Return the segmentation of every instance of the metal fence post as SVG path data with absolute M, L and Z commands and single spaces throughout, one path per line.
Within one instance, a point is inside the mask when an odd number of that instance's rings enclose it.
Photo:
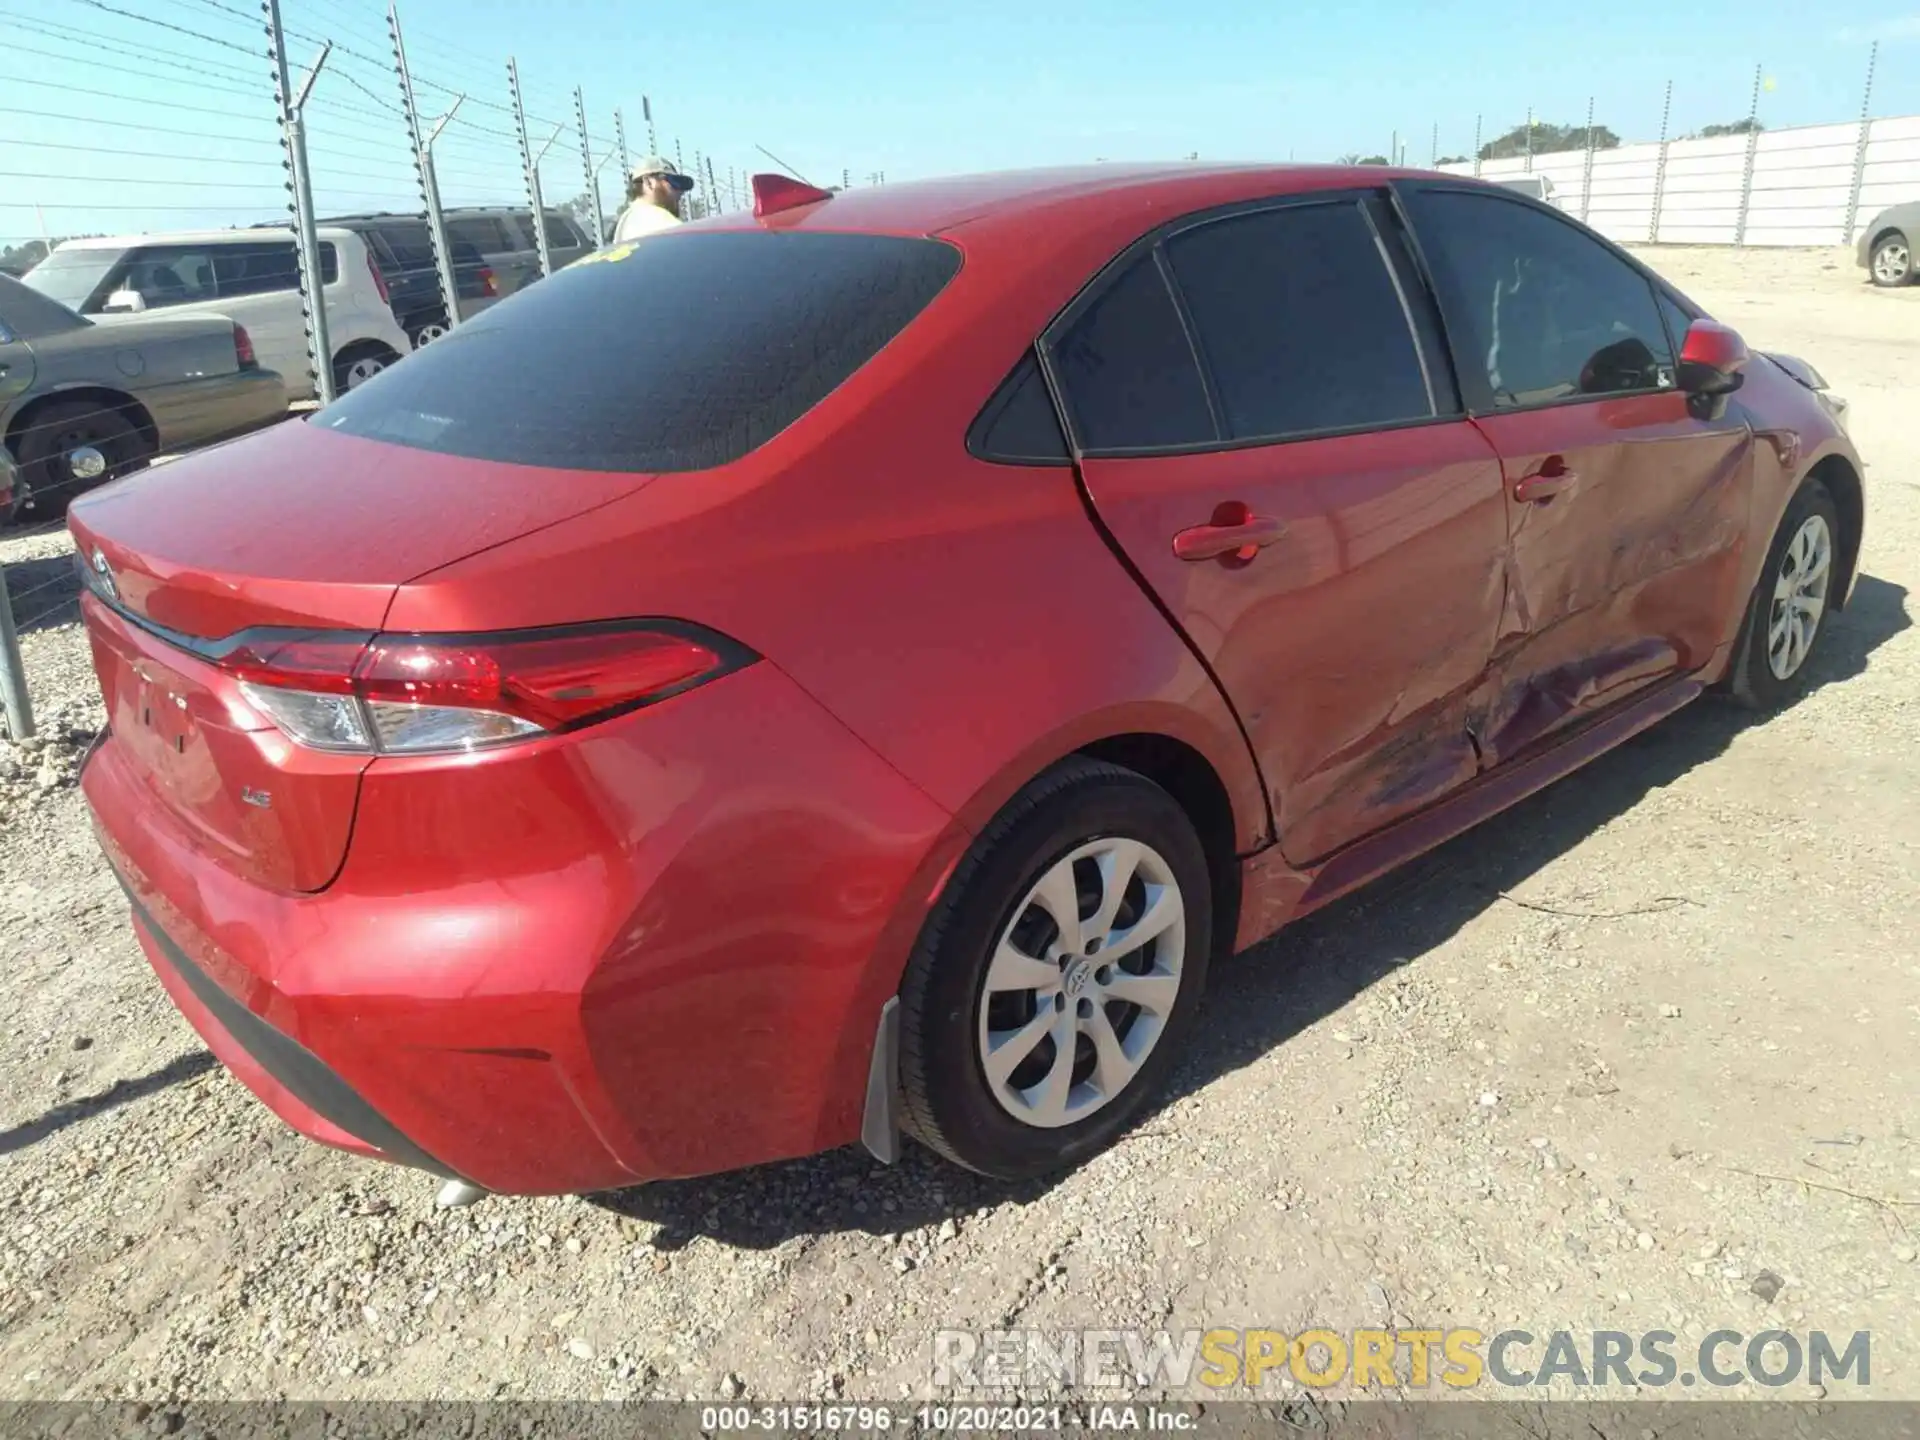
M 6 590 L 4 565 L 0 563 L 0 708 L 4 709 L 9 736 L 15 743 L 34 735 L 35 730 L 25 673 L 9 596 Z
M 446 116 L 439 121 L 429 138 L 423 137 L 396 3 L 389 3 L 389 25 L 411 146 L 414 153 L 417 177 L 427 218 L 430 247 L 445 309 L 445 324 L 450 331 L 461 323 L 458 291 L 437 181 L 437 174 L 431 150 L 432 142 L 457 111 L 464 96 L 458 97 Z
M 324 405 L 335 399 L 334 375 L 325 307 L 323 274 L 315 228 L 315 213 L 305 136 L 303 107 L 333 46 L 326 42 L 297 92 L 293 91 L 279 0 L 264 0 L 275 80 L 284 155 L 288 171 L 302 309 L 308 343 L 310 373 L 315 393 Z
M 1871 127 L 1871 99 L 1879 41 L 1874 41 L 1870 49 L 1860 122 L 1854 157 L 1850 195 L 1845 218 L 1845 232 L 1840 243 L 1852 245 L 1856 229 Z
M 1473 174 L 1476 178 L 1481 175 L 1482 163 L 1481 155 L 1482 147 L 1482 133 L 1483 117 L 1477 114 L 1475 124 L 1473 158 Z
M 707 155 L 703 161 L 707 180 L 709 199 L 713 208 L 710 213 L 719 213 L 720 207 L 720 194 L 711 157 Z
M 598 172 L 592 161 L 583 92 L 580 87 L 575 87 L 576 121 L 581 143 L 581 153 L 587 194 L 591 209 L 592 231 L 596 249 L 605 245 L 604 221 L 600 198 Z
M 1665 88 L 1656 166 L 1654 194 L 1649 226 L 1648 243 L 1658 243 L 1661 220 L 1668 155 L 1670 116 L 1673 82 L 1669 80 Z
M 1437 169 L 1438 161 L 1439 137 L 1439 126 L 1436 122 L 1432 128 L 1430 150 L 1430 168 Z
M 1533 155 L 1534 125 L 1533 110 L 1530 105 L 1527 112 L 1525 136 L 1525 158 L 1524 169 L 1526 174 L 1531 174 L 1533 170 Z
M 1758 136 L 1757 114 L 1764 66 L 1756 65 L 1748 121 L 1741 194 L 1734 240 L 1735 247 L 1744 247 L 1750 207 Z
M 660 155 L 659 145 L 649 98 L 643 94 L 642 98 L 643 108 L 643 118 L 647 129 L 649 154 Z
M 544 205 L 538 164 L 562 132 L 563 127 L 558 127 L 536 157 L 528 137 L 522 93 L 515 58 L 508 59 L 508 77 L 530 206 L 531 221 L 542 278 L 552 275 L 551 256 L 546 233 Z
M 614 115 L 616 145 L 620 163 L 623 200 L 624 204 L 624 188 L 631 171 L 631 163 L 625 134 L 623 114 L 621 110 L 616 108 Z
M 1585 223 L 1589 213 L 1594 161 L 1593 117 L 1594 113 L 1594 97 L 1590 95 L 1585 128 L 1585 148 L 1580 219 Z

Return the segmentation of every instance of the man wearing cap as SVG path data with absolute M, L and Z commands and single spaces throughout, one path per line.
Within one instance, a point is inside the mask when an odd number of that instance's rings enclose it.
M 680 212 L 682 196 L 693 188 L 694 180 L 676 171 L 665 157 L 654 155 L 645 158 L 630 171 L 627 205 L 619 217 L 612 239 L 614 243 L 629 242 L 682 224 Z

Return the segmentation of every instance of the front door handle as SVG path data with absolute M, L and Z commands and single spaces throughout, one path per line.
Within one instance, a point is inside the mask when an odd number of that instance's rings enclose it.
M 1243 564 L 1252 560 L 1260 549 L 1278 540 L 1285 532 L 1285 525 L 1278 520 L 1254 515 L 1243 502 L 1225 502 L 1217 507 L 1209 524 L 1183 529 L 1172 538 L 1173 553 L 1181 561 L 1196 562 L 1216 559 L 1228 564 Z
M 1521 503 L 1539 503 L 1549 500 L 1578 483 L 1578 473 L 1567 466 L 1563 457 L 1556 455 L 1546 458 L 1537 470 L 1518 481 L 1514 488 L 1514 499 Z

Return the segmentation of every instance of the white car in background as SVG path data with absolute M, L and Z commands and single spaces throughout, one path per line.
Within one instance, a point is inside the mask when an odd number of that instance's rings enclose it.
M 291 400 L 314 398 L 297 277 L 296 243 L 292 230 L 254 229 L 66 240 L 23 277 L 25 284 L 85 316 L 102 321 L 148 314 L 215 314 L 242 325 L 252 338 L 260 364 L 284 377 Z M 348 391 L 409 353 L 412 346 L 390 307 L 386 286 L 361 235 L 350 229 L 323 226 L 318 232 L 323 285 L 336 392 Z
M 1547 203 L 1554 203 L 1555 187 L 1547 176 L 1540 174 L 1528 174 L 1519 176 L 1495 180 L 1493 183 Z

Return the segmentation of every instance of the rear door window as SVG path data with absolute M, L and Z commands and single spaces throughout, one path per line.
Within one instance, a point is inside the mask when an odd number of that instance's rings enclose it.
M 294 243 L 256 243 L 221 246 L 213 255 L 214 274 L 220 298 L 231 298 L 296 289 L 298 282 L 298 262 Z
M 748 232 L 664 236 L 591 256 L 471 321 L 328 407 L 313 423 L 350 434 L 442 453 L 555 469 L 646 472 L 695 471 L 732 462 L 764 444 L 832 392 L 918 316 L 959 270 L 959 251 L 942 241 L 881 235 Z
M 1079 445 L 1089 455 L 1210 443 L 1219 438 L 1194 351 L 1154 252 L 1140 253 L 1073 318 L 1052 346 L 1051 358 Z
M 1412 323 L 1376 236 L 1358 201 L 1345 200 L 1289 206 L 1216 220 L 1171 236 L 1166 249 L 1217 396 L 1228 439 L 1249 440 L 1375 427 L 1429 418 L 1435 411 Z
M 519 241 L 511 236 L 503 222 L 498 217 L 463 217 L 446 222 L 450 237 L 465 241 L 484 253 L 497 253 L 519 248 Z

